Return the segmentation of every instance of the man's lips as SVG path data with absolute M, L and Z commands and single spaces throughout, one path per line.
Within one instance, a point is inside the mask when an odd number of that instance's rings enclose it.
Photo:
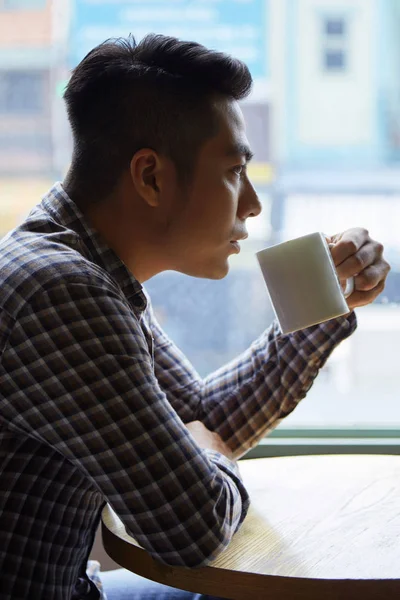
M 239 241 L 244 240 L 248 237 L 247 231 L 246 233 L 240 232 L 242 233 L 238 233 L 230 242 L 231 246 L 234 248 L 236 253 L 239 253 L 241 248 L 240 247 Z
M 239 253 L 241 248 L 240 249 L 240 245 L 238 241 L 231 241 L 230 244 L 235 250 L 238 254 Z
M 232 238 L 231 243 L 238 242 L 244 240 L 248 238 L 248 233 L 243 233 L 245 234 L 239 234 L 236 236 Z

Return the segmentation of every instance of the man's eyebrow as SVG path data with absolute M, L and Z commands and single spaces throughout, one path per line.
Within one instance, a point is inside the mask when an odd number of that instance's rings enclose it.
M 234 156 L 241 155 L 245 157 L 246 161 L 247 162 L 251 161 L 254 155 L 250 148 L 247 144 L 242 143 L 238 143 L 231 146 L 228 151 L 228 156 Z

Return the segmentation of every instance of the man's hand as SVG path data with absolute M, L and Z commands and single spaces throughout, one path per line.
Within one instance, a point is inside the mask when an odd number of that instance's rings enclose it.
M 194 421 L 186 424 L 187 428 L 198 444 L 201 448 L 213 450 L 221 453 L 231 460 L 235 460 L 232 452 L 228 446 L 226 445 L 218 434 L 207 429 L 201 421 Z
M 354 276 L 354 292 L 346 299 L 350 309 L 370 304 L 384 289 L 386 278 L 390 270 L 390 266 L 383 257 L 383 245 L 371 239 L 367 230 L 360 228 L 354 228 L 328 238 L 328 242 L 331 246 L 331 253 L 341 282 L 344 288 L 347 278 Z

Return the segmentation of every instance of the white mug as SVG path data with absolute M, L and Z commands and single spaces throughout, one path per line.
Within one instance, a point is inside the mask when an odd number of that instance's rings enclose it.
M 286 334 L 344 315 L 350 312 L 346 299 L 352 292 L 354 288 L 354 281 L 352 277 L 348 280 L 345 292 L 342 290 L 328 244 L 322 232 L 315 232 L 262 250 L 256 254 L 270 297 L 274 311 L 282 332 Z

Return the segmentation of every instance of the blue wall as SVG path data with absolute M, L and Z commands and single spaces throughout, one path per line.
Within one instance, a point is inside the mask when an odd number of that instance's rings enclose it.
M 268 78 L 267 34 L 268 0 L 183 0 L 173 3 L 163 0 L 146 0 L 140 3 L 134 3 L 130 0 L 85 0 L 72 0 L 72 24 L 70 32 L 71 65 L 74 66 L 96 45 L 111 37 L 121 36 L 126 37 L 130 32 L 139 39 L 145 34 L 153 32 L 176 36 L 181 39 L 194 40 L 214 49 L 227 52 L 245 61 L 255 78 Z

